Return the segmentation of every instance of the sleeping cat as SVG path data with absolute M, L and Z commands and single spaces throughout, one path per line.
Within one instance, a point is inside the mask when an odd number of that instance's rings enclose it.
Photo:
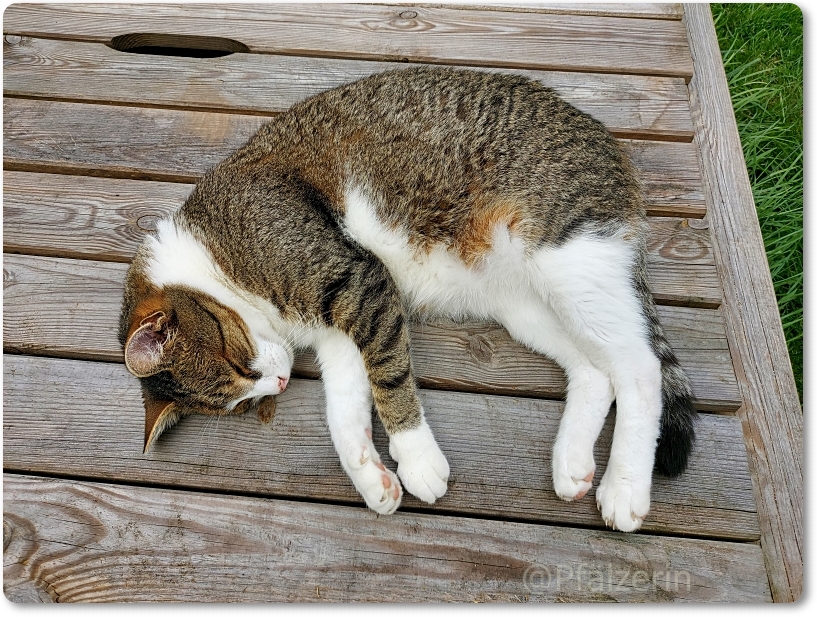
M 593 448 L 614 399 L 618 408 L 609 462 L 595 494 L 606 525 L 625 531 L 638 530 L 649 509 L 652 470 L 675 476 L 684 470 L 694 437 L 690 385 L 662 331 L 645 275 L 645 207 L 632 165 L 604 127 L 533 80 L 508 74 L 427 67 L 385 72 L 323 93 L 298 104 L 266 125 L 243 147 L 205 174 L 182 207 L 142 243 L 128 272 L 119 332 L 128 370 L 141 380 L 146 411 L 145 448 L 186 413 L 233 414 L 260 407 L 268 418 L 270 398 L 286 389 L 296 348 L 315 348 L 325 387 L 329 430 L 343 467 L 370 508 L 384 514 L 396 511 L 404 489 L 429 504 L 445 494 L 450 468 L 425 419 L 412 372 L 407 325 L 411 312 L 497 320 L 519 342 L 558 361 L 568 376 L 566 407 L 552 452 L 553 485 L 558 496 L 568 501 L 582 498 L 591 487 L 595 469 Z M 386 429 L 397 474 L 383 466 L 371 440 L 372 403 Z

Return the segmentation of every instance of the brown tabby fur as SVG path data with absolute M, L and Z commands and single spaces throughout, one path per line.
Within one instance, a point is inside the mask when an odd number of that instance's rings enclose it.
M 349 334 L 361 351 L 369 374 L 376 408 L 389 434 L 417 426 L 420 411 L 410 359 L 406 311 L 391 276 L 378 259 L 346 237 L 338 222 L 344 211 L 344 188 L 351 177 L 379 196 L 377 215 L 386 225 L 405 230 L 417 252 L 444 245 L 474 266 L 491 247 L 491 229 L 501 221 L 532 250 L 545 245 L 559 245 L 580 231 L 605 234 L 625 228 L 643 239 L 644 208 L 633 169 L 617 144 L 600 123 L 566 103 L 537 82 L 518 76 L 439 68 L 417 68 L 380 74 L 321 94 L 296 105 L 264 126 L 242 149 L 206 173 L 173 220 L 207 246 L 220 268 L 240 287 L 270 301 L 286 318 L 334 326 Z M 162 363 L 152 375 L 140 375 L 154 419 L 175 402 L 175 409 L 224 414 L 223 405 L 248 387 L 247 363 L 253 352 L 240 317 L 194 290 L 176 286 L 155 290 L 145 278 L 143 248 L 128 273 L 119 337 L 125 347 L 143 320 L 160 311 L 174 334 L 162 351 Z

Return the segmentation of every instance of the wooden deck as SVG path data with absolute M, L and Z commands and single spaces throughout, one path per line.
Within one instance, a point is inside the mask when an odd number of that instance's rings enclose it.
M 4 414 L 4 592 L 12 601 L 771 601 L 794 601 L 802 594 L 802 418 L 707 5 L 533 4 L 523 6 L 335 5 L 11 5 L 4 13 Z M 414 357 L 428 419 L 453 469 L 448 494 L 431 507 L 407 495 L 398 514 L 383 518 L 366 509 L 339 465 L 322 415 L 323 395 L 312 356 L 301 357 L 272 425 L 262 426 L 255 417 L 188 418 L 142 456 L 143 412 L 138 382 L 126 372 L 115 334 L 124 273 L 136 247 L 158 218 L 179 207 L 199 175 L 245 141 L 269 117 L 315 92 L 408 62 L 445 64 L 525 73 L 558 90 L 567 100 L 603 121 L 627 147 L 644 181 L 650 216 L 649 277 L 668 336 L 691 379 L 700 416 L 697 446 L 688 471 L 678 479 L 655 478 L 652 511 L 637 535 L 605 531 L 592 494 L 575 504 L 557 500 L 550 479 L 550 450 L 563 406 L 564 375 L 553 363 L 522 348 L 495 324 L 434 322 L 413 327 Z M 107 46 L 113 37 L 133 33 L 225 37 L 244 43 L 251 52 L 210 59 L 123 53 Z M 596 449 L 601 478 L 612 432 L 611 417 Z M 374 442 L 387 453 L 385 434 L 377 425 Z

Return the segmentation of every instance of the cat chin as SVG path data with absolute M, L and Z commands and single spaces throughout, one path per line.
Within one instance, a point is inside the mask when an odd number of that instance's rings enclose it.
M 278 394 L 285 388 L 290 376 L 293 363 L 293 352 L 282 344 L 262 339 L 256 340 L 257 356 L 250 364 L 250 368 L 261 373 L 262 377 L 257 381 L 252 391 L 245 398 L 252 396 L 261 396 Z
M 289 377 L 288 372 L 286 376 L 279 376 L 263 377 L 256 382 L 252 390 L 246 394 L 242 400 L 250 398 L 259 398 L 265 396 L 274 396 L 282 393 L 288 384 Z

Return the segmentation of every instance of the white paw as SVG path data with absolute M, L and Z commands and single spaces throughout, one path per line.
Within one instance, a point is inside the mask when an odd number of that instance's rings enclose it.
M 631 478 L 624 475 L 613 465 L 609 465 L 596 491 L 597 506 L 607 526 L 625 532 L 630 532 L 639 529 L 650 508 L 650 497 L 651 473 L 643 478 Z
M 559 498 L 566 501 L 572 501 L 580 499 L 592 488 L 592 481 L 595 470 L 592 448 L 571 447 L 570 443 L 557 439 L 553 452 L 552 469 L 554 490 Z
M 397 476 L 383 465 L 373 447 L 364 444 L 357 452 L 346 461 L 346 470 L 353 483 L 365 501 L 368 507 L 380 514 L 391 514 L 399 507 L 402 496 L 401 486 Z
M 419 427 L 391 435 L 389 451 L 393 459 L 399 463 L 397 473 L 406 490 L 425 502 L 431 504 L 444 495 L 447 489 L 447 483 L 450 471 L 447 460 L 439 448 L 428 425 L 424 421 Z

